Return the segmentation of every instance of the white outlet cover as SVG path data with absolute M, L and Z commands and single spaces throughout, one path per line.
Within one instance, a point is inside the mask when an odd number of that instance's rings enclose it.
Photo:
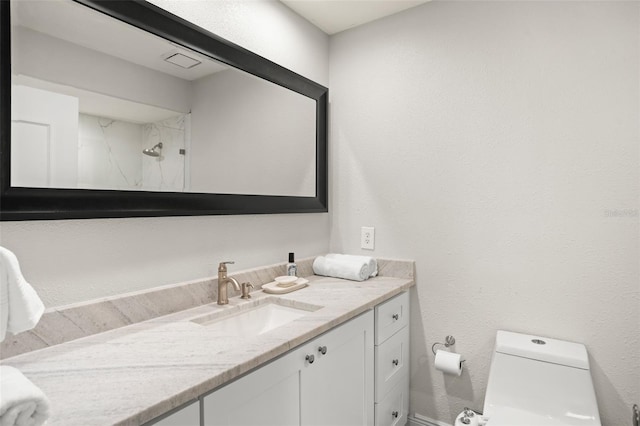
M 375 227 L 361 227 L 361 248 L 368 250 L 374 250 L 375 246 Z

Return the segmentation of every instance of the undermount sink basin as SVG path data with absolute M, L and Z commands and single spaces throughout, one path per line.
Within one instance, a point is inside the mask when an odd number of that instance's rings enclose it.
M 262 334 L 289 323 L 323 307 L 321 306 L 289 301 L 273 297 L 269 297 L 235 306 L 225 307 L 224 310 L 201 316 L 191 320 L 195 323 L 212 328 L 224 335 L 243 337 L 250 337 Z

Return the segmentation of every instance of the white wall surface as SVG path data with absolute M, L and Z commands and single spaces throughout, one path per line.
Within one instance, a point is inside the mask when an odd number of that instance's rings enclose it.
M 481 410 L 496 330 L 503 329 L 581 342 L 587 345 L 602 419 L 606 426 L 629 425 L 632 403 L 640 401 L 639 232 L 639 2 L 431 2 L 430 3 L 331 37 L 330 80 L 332 251 L 359 252 L 360 226 L 376 226 L 376 251 L 367 253 L 384 257 L 414 258 L 417 262 L 417 296 L 413 301 L 411 411 L 450 423 L 465 405 Z M 431 345 L 449 334 L 456 336 L 456 349 L 467 359 L 462 377 L 445 376 L 434 369 Z
M 233 69 L 228 69 L 194 81 L 193 86 L 191 123 L 192 137 L 190 143 L 191 181 L 190 192 L 202 192 L 297 196 L 315 196 L 316 122 L 316 104 L 314 100 L 277 85 Z
M 0 244 L 16 253 L 26 278 L 41 295 L 47 307 L 51 307 L 216 274 L 218 261 L 236 260 L 229 272 L 287 260 L 287 252 L 294 251 L 299 258 L 327 251 L 329 244 L 329 214 L 288 214 L 284 215 L 259 215 L 50 221 L 0 222 Z M 328 37 L 278 2 L 263 0 L 204 1 L 157 1 L 162 7 L 193 21 L 211 31 L 324 85 L 328 84 Z

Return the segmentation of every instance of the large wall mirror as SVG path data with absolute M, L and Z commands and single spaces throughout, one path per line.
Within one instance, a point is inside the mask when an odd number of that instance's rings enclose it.
M 298 212 L 327 212 L 327 89 L 320 85 L 210 33 L 151 4 L 137 1 L 69 0 L 24 1 L 0 1 L 1 36 L 1 181 L 0 218 L 6 220 Z

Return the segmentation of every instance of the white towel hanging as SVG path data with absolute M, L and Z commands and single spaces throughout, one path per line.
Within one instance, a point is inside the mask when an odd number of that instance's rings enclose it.
M 14 334 L 32 329 L 38 322 L 44 311 L 44 305 L 31 285 L 27 283 L 22 274 L 20 268 L 19 263 L 14 253 L 7 249 L 0 246 L 0 341 L 3 341 L 7 332 Z

